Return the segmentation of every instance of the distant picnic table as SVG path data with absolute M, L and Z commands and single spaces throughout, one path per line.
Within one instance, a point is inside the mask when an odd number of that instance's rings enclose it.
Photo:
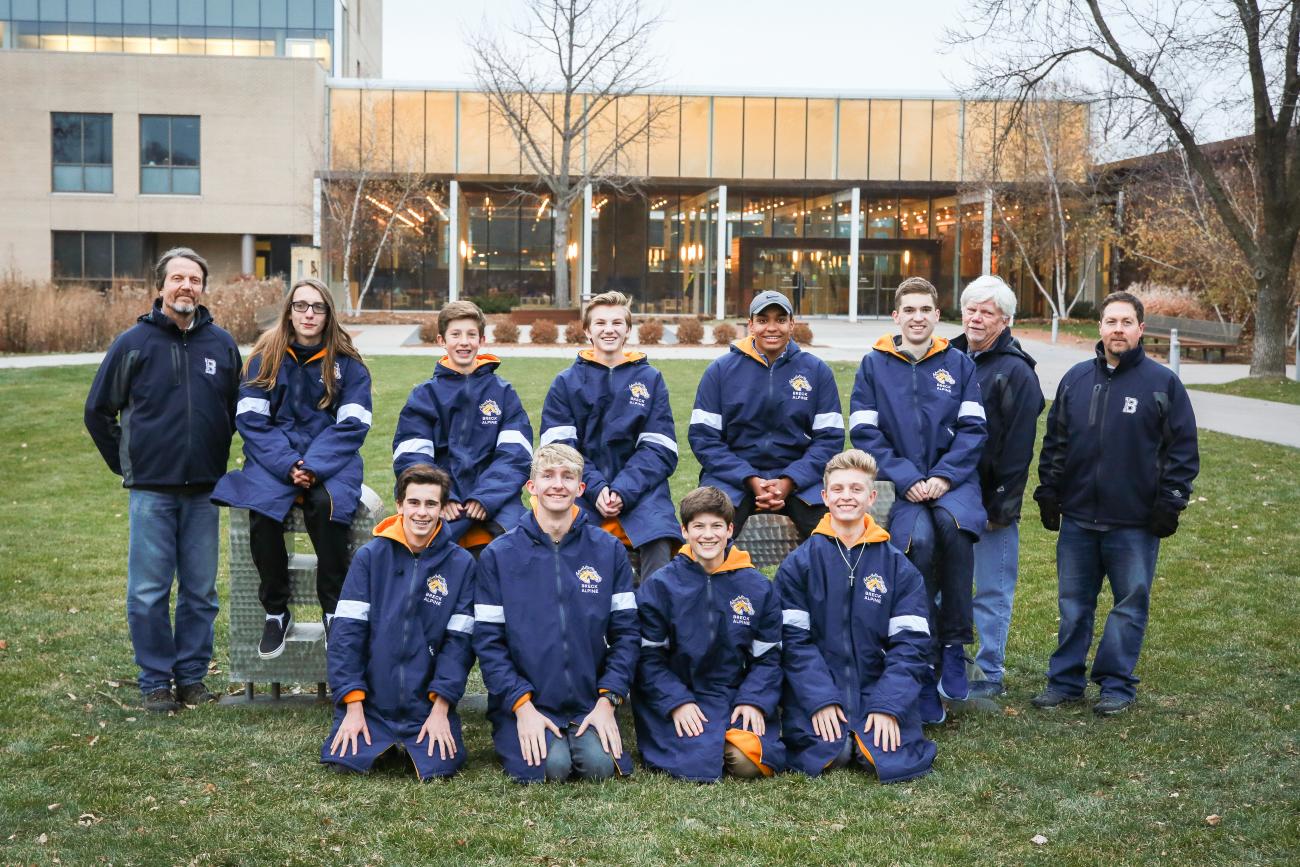
M 1236 348 L 1240 343 L 1242 325 L 1228 322 L 1161 315 L 1147 315 L 1145 319 L 1145 339 L 1156 346 L 1163 345 L 1167 350 L 1172 329 L 1177 329 L 1180 346 L 1187 350 L 1199 350 L 1203 360 L 1207 360 L 1210 352 L 1217 351 L 1220 361 L 1224 360 L 1227 350 Z

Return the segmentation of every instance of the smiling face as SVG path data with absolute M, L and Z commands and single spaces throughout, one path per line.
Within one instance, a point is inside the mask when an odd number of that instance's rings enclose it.
M 824 484 L 822 495 L 833 520 L 846 524 L 860 523 L 875 500 L 876 494 L 872 479 L 867 473 L 856 469 L 846 468 L 832 471 Z
M 610 355 L 621 353 L 628 338 L 630 327 L 630 318 L 626 309 L 620 306 L 600 305 L 592 307 L 588 313 L 589 323 L 585 332 L 593 347 L 599 353 Z
M 427 546 L 438 525 L 443 497 L 440 484 L 412 483 L 408 484 L 398 505 L 398 511 L 402 518 L 402 524 L 407 543 L 414 549 L 422 549 Z
M 963 307 L 962 314 L 963 330 L 967 338 L 968 348 L 972 351 L 983 351 L 992 346 L 1009 322 L 1009 317 L 1004 314 L 993 299 L 987 299 L 980 302 L 969 302 Z
M 557 517 L 567 515 L 577 497 L 583 493 L 585 486 L 581 479 L 582 469 L 569 464 L 556 463 L 537 468 L 526 484 L 528 492 L 535 496 L 539 507 Z
M 755 341 L 755 347 L 767 357 L 775 358 L 783 353 L 791 338 L 794 325 L 794 318 L 778 305 L 770 305 L 751 317 L 749 321 L 749 330 Z
M 733 525 L 729 523 L 720 515 L 704 512 L 696 515 L 686 524 L 682 526 L 683 533 L 696 560 L 702 563 L 712 563 L 719 560 L 725 555 L 726 545 L 733 532 Z
M 437 343 L 445 348 L 447 352 L 446 358 L 453 368 L 462 373 L 470 373 L 474 369 L 476 359 L 482 344 L 482 336 L 477 321 L 471 318 L 462 318 L 449 321 L 444 333 L 437 336 Z
M 1125 301 L 1117 301 L 1109 304 L 1103 309 L 1099 327 L 1100 335 L 1108 362 L 1112 366 L 1118 365 L 1121 355 L 1137 347 L 1144 330 L 1144 324 L 1138 320 L 1137 312 L 1133 305 Z
M 321 336 L 329 317 L 328 304 L 319 291 L 312 286 L 300 286 L 294 292 L 290 304 L 290 320 L 295 342 L 303 346 L 313 346 L 320 342 Z M 300 311 L 296 308 L 305 306 L 304 310 Z
M 188 323 L 194 314 L 199 300 L 205 288 L 205 280 L 202 269 L 197 262 L 182 256 L 177 256 L 168 262 L 160 293 L 164 312 L 172 319 Z
M 939 320 L 939 311 L 932 297 L 926 293 L 908 293 L 899 298 L 897 309 L 892 312 L 892 317 L 899 327 L 905 344 L 917 348 L 928 347 L 934 330 Z

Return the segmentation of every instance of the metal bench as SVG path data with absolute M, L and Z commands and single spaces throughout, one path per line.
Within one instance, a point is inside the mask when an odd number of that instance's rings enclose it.
M 230 570 L 229 617 L 229 682 L 244 684 L 243 700 L 254 701 L 256 683 L 271 683 L 272 699 L 281 698 L 281 685 L 286 683 L 317 684 L 316 699 L 324 699 L 328 677 L 325 652 L 324 627 L 317 617 L 319 606 L 316 590 L 316 558 L 315 553 L 295 551 L 295 537 L 307 537 L 301 510 L 297 505 L 290 510 L 286 528 L 294 621 L 287 636 L 285 649 L 278 658 L 267 660 L 260 658 L 257 650 L 265 620 L 265 613 L 258 596 L 260 579 L 252 558 L 249 542 L 249 512 L 242 509 L 231 509 L 229 525 Z M 378 494 L 364 485 L 361 498 L 349 532 L 349 546 L 351 554 L 372 539 L 373 528 L 386 514 Z
M 783 515 L 768 513 L 755 513 L 747 520 L 735 544 L 738 548 L 747 552 L 756 567 L 760 568 L 779 565 L 783 560 L 800 542 L 795 526 L 791 520 Z M 870 511 L 872 516 L 879 525 L 887 529 L 889 513 L 895 499 L 894 487 L 891 482 L 875 481 L 877 497 Z
M 1144 338 L 1154 346 L 1168 346 L 1172 331 L 1176 329 L 1180 347 L 1190 350 L 1200 350 L 1202 360 L 1208 360 L 1208 352 L 1218 351 L 1220 361 L 1224 360 L 1227 350 L 1236 348 L 1239 344 L 1242 325 L 1235 323 L 1160 315 L 1147 315 L 1145 319 Z

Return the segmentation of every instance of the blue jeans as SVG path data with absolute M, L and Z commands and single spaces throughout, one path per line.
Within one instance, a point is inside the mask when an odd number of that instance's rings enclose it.
M 594 728 L 588 728 L 580 738 L 576 736 L 577 724 L 569 726 L 562 737 L 553 739 L 549 745 L 545 762 L 546 780 L 562 782 L 575 775 L 582 780 L 606 780 L 616 775 L 616 767 L 612 756 L 604 751 L 598 734 Z
M 988 681 L 1002 683 L 1004 676 L 1005 651 L 1018 575 L 1019 529 L 1018 521 L 998 529 L 986 529 L 974 547 L 974 577 L 973 618 L 979 641 L 979 650 L 975 661 Z
M 1149 601 L 1160 540 L 1145 529 L 1125 527 L 1101 531 L 1086 528 L 1068 518 L 1063 518 L 1057 548 L 1059 626 L 1058 647 L 1049 661 L 1048 686 L 1066 695 L 1079 697 L 1084 692 L 1086 660 L 1092 639 L 1097 600 L 1104 577 L 1109 579 L 1114 600 L 1093 663 L 1091 679 L 1099 684 L 1103 695 L 1132 700 L 1138 680 L 1134 674 L 1148 619 Z
M 216 582 L 219 544 L 219 513 L 208 492 L 192 494 L 173 494 L 131 489 L 129 493 L 130 538 L 128 556 L 127 619 L 139 674 L 139 686 L 144 695 L 175 683 L 177 688 L 201 681 L 207 673 L 213 650 L 214 623 L 219 609 Z M 173 577 L 178 585 L 174 628 L 169 614 Z

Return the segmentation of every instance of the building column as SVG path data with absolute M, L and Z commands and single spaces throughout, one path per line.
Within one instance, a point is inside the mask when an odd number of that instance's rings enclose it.
M 851 193 L 851 223 L 849 277 L 848 318 L 851 323 L 856 323 L 858 319 L 859 248 L 861 227 L 860 204 L 860 187 L 853 187 Z
M 460 217 L 460 189 L 458 180 L 452 179 L 449 184 L 448 207 L 449 230 L 448 235 L 448 260 L 449 272 L 448 301 L 459 301 L 461 290 L 465 255 L 461 248 Z
M 992 190 L 987 187 L 984 194 L 983 212 L 982 267 L 982 275 L 990 275 L 992 270 L 992 231 L 993 197 Z
M 241 274 L 246 275 L 251 275 L 255 273 L 255 237 L 251 234 L 243 234 L 241 238 Z
M 591 277 L 592 269 L 592 261 L 593 189 L 591 184 L 587 184 L 584 188 L 583 195 L 583 213 L 581 255 L 576 260 L 578 266 L 581 270 L 579 284 L 581 295 L 581 304 L 585 305 L 590 299 L 592 295 Z
M 725 185 L 719 185 L 718 191 L 717 242 L 715 298 L 715 319 L 720 322 L 725 318 L 726 264 L 727 246 L 726 242 L 727 222 L 727 189 Z

